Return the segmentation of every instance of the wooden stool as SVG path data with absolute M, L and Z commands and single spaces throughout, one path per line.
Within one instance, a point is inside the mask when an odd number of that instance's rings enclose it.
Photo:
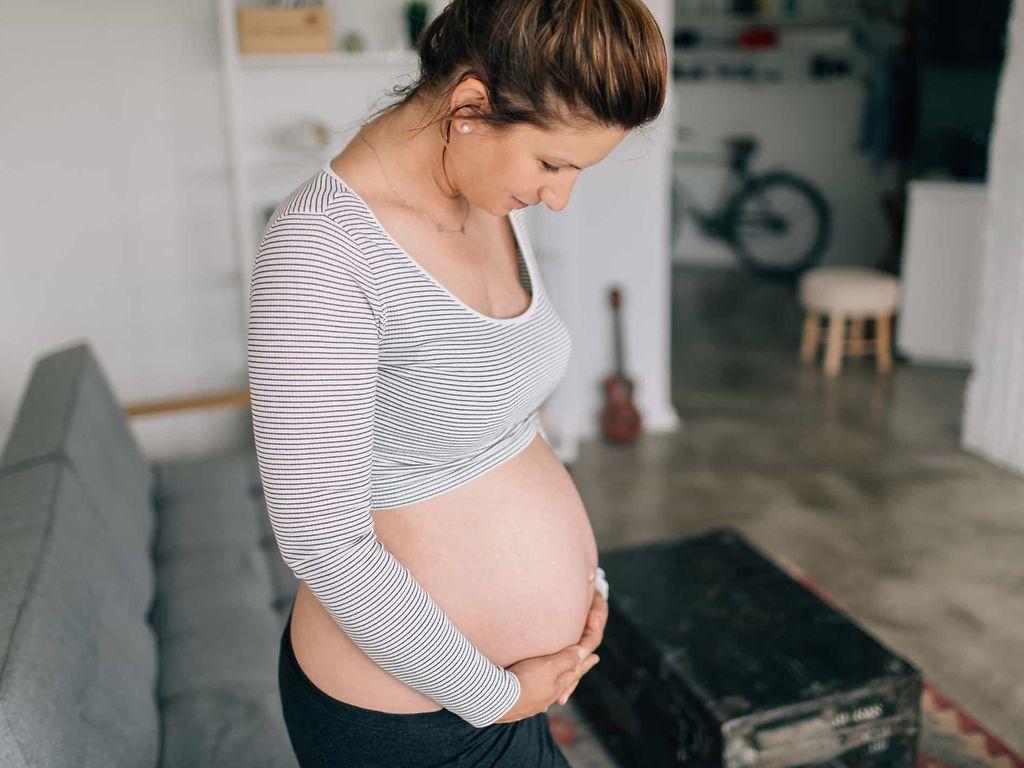
M 806 312 L 801 343 L 801 360 L 805 363 L 812 363 L 821 338 L 820 320 L 827 317 L 827 330 L 824 372 L 830 378 L 839 374 L 843 355 L 876 354 L 876 371 L 886 374 L 891 368 L 891 324 L 900 302 L 900 282 L 894 275 L 873 268 L 846 266 L 828 266 L 809 269 L 801 275 L 798 290 L 799 299 Z M 874 339 L 865 338 L 865 322 L 873 318 L 875 325 Z M 852 321 L 849 338 L 845 338 L 846 319 Z

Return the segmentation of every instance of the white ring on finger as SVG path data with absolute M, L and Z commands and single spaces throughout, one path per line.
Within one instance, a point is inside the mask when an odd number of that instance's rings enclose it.
M 607 601 L 609 592 L 609 587 L 603 568 L 597 566 L 595 570 L 595 575 L 593 579 L 595 588 Z

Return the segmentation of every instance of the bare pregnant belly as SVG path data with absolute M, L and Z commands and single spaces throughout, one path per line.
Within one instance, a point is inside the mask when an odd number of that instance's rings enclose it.
M 580 640 L 593 596 L 593 578 L 598 552 L 589 519 L 570 475 L 539 433 L 521 453 L 464 485 L 412 505 L 374 511 L 375 533 L 470 641 L 495 664 L 505 667 L 525 658 L 554 653 Z M 301 667 L 318 688 L 336 699 L 378 711 L 405 713 L 440 710 L 441 705 L 390 675 L 363 653 L 339 627 L 301 580 L 292 613 L 291 639 Z

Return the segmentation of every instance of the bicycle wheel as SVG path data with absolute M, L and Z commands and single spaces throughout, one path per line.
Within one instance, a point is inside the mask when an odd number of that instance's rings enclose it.
M 760 276 L 777 277 L 796 275 L 819 262 L 824 254 L 831 232 L 831 216 L 828 204 L 820 192 L 808 182 L 787 172 L 779 171 L 750 178 L 729 201 L 725 220 L 727 239 L 733 246 L 738 258 L 747 269 Z

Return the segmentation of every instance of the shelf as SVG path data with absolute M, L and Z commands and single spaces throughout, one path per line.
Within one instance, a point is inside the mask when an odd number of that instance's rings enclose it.
M 673 49 L 673 59 L 695 61 L 708 59 L 715 60 L 723 60 L 747 57 L 763 60 L 774 58 L 784 59 L 789 58 L 805 59 L 816 54 L 846 55 L 852 58 L 862 58 L 861 50 L 852 45 L 837 43 L 832 45 L 823 45 L 812 47 L 803 47 L 794 45 L 782 47 L 747 49 L 736 46 L 731 47 L 706 45 L 689 47 L 677 47 Z
M 745 16 L 726 14 L 710 14 L 691 16 L 683 15 L 677 16 L 674 22 L 675 28 L 695 28 L 742 27 L 756 25 L 795 27 L 808 26 L 835 26 L 853 24 L 862 21 L 862 16 L 855 12 L 827 14 L 810 14 L 798 16 L 789 16 L 782 14 L 762 14 Z
M 330 68 L 337 67 L 394 65 L 418 65 L 418 52 L 412 49 L 378 49 L 359 51 L 337 51 L 321 53 L 244 54 L 237 54 L 237 60 L 240 66 L 246 69 L 312 67 Z

